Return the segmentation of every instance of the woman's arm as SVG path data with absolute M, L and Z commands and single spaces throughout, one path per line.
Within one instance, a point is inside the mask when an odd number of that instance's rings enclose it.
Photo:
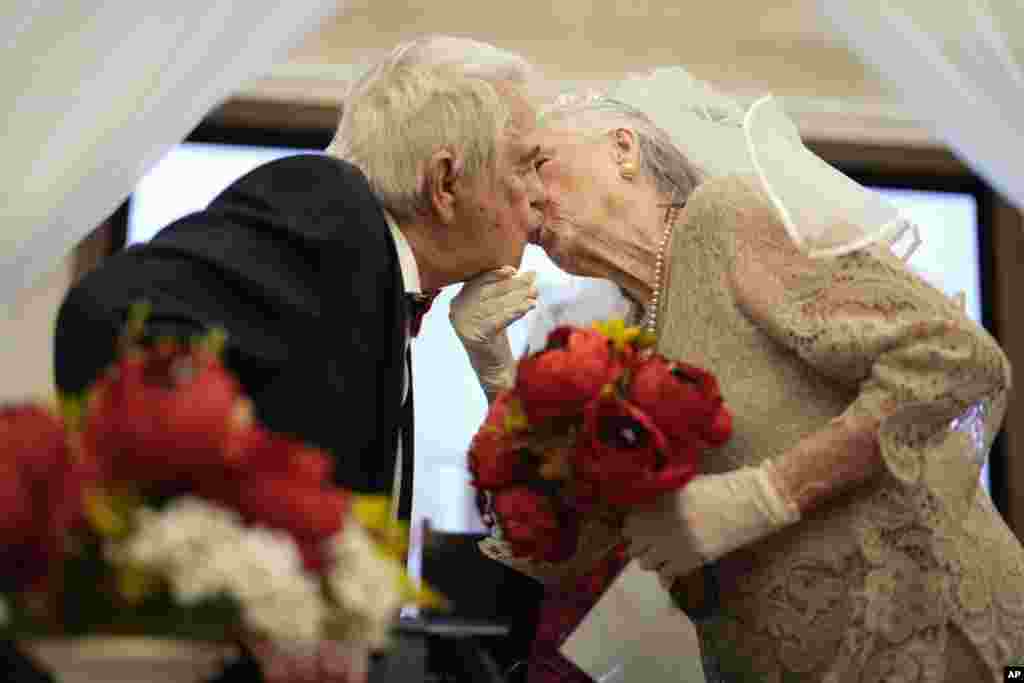
M 885 470 L 910 486 L 926 486 L 955 520 L 962 517 L 978 488 L 978 472 L 1000 422 L 1010 377 L 1009 364 L 997 344 L 950 300 L 906 270 L 899 261 L 882 251 L 860 252 L 835 259 L 810 259 L 796 250 L 767 200 L 742 178 L 724 178 L 706 183 L 690 200 L 691 220 L 711 219 L 736 232 L 735 263 L 730 282 L 738 305 L 757 326 L 821 373 L 848 387 L 856 397 L 843 414 L 784 452 L 773 454 L 759 466 L 697 477 L 679 493 L 630 513 L 625 528 L 631 552 L 647 568 L 658 569 L 667 581 L 795 523 L 816 506 Z
M 879 423 L 877 419 L 865 416 L 844 416 L 834 420 L 825 427 L 808 436 L 787 452 L 771 461 L 766 469 L 768 478 L 783 499 L 794 506 L 803 516 L 831 497 L 846 489 L 869 480 L 885 467 L 878 446 L 877 436 Z
M 956 481 L 963 496 L 973 495 L 980 466 L 1002 417 L 989 414 L 986 437 L 976 443 L 951 425 L 974 406 L 989 404 L 998 412 L 1010 383 L 1010 365 L 996 342 L 951 300 L 922 281 L 881 246 L 835 259 L 812 259 L 797 251 L 766 202 L 748 201 L 735 211 L 736 253 L 732 282 L 737 303 L 754 323 L 822 373 L 857 390 L 857 397 L 844 414 L 773 461 L 772 478 L 781 494 L 805 512 L 843 490 L 885 469 L 906 483 L 931 485 Z M 931 455 L 942 459 L 942 473 L 928 459 Z

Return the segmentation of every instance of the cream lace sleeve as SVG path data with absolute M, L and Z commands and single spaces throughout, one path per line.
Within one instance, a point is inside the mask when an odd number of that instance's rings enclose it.
M 735 254 L 732 282 L 738 305 L 759 327 L 827 377 L 856 389 L 857 396 L 844 415 L 853 418 L 878 420 L 881 458 L 891 474 L 906 484 L 923 486 L 951 506 L 950 513 L 965 512 L 977 489 L 979 470 L 1002 420 L 1011 367 L 999 346 L 986 331 L 966 317 L 957 304 L 913 274 L 883 246 L 833 259 L 810 259 L 797 251 L 765 199 L 742 180 L 724 178 L 718 197 L 723 197 L 736 231 Z

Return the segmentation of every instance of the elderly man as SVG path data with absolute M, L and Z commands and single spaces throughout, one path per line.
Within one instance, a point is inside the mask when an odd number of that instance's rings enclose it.
M 131 304 L 145 299 L 152 306 L 147 328 L 152 336 L 186 337 L 220 326 L 229 334 L 224 358 L 252 397 L 257 417 L 273 430 L 298 436 L 335 454 L 337 482 L 364 493 L 401 490 L 398 515 L 409 516 L 412 486 L 412 408 L 408 341 L 419 325 L 410 300 L 426 298 L 444 286 L 476 278 L 480 286 L 467 287 L 454 310 L 489 299 L 506 324 L 524 314 L 536 301 L 530 275 L 515 276 L 525 245 L 539 225 L 543 191 L 534 166 L 535 149 L 525 143 L 536 118 L 527 93 L 533 72 L 523 58 L 472 40 L 430 36 L 401 46 L 352 86 L 335 138 L 325 155 L 298 155 L 268 163 L 238 179 L 203 210 L 170 224 L 150 242 L 114 255 L 71 290 L 60 310 L 55 339 L 56 381 L 62 392 L 80 392 L 113 360 L 116 338 Z M 297 672 L 280 672 L 282 656 L 260 655 L 268 678 L 296 680 Z M 255 680 L 252 662 L 228 670 L 223 680 Z M 465 317 L 457 328 L 467 345 L 484 336 Z M 305 675 L 329 680 L 323 670 Z

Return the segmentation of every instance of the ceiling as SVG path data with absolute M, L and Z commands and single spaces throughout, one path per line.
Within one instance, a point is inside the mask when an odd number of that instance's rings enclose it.
M 655 66 L 683 65 L 696 76 L 735 96 L 753 98 L 770 92 L 778 96 L 804 133 L 822 139 L 935 146 L 935 139 L 898 107 L 879 79 L 826 26 L 816 10 L 817 0 L 714 0 L 684 3 L 653 0 L 598 0 L 441 2 L 436 0 L 340 0 L 341 10 L 293 50 L 287 62 L 278 65 L 266 78 L 252 82 L 235 94 L 237 98 L 337 107 L 348 82 L 366 64 L 404 40 L 433 32 L 473 37 L 523 54 L 553 79 L 568 85 L 606 81 Z
M 439 2 L 435 0 L 410 0 L 403 2 L 354 1 L 291 54 L 292 63 L 345 65 L 362 62 L 406 39 L 431 32 L 471 36 L 524 54 L 554 78 L 565 80 L 603 80 L 650 67 L 671 64 L 682 64 L 698 76 L 733 91 L 755 91 L 767 84 L 775 93 L 819 97 L 881 97 L 884 93 L 878 79 L 868 72 L 844 45 L 840 45 L 825 32 L 811 0 L 755 2 L 751 0 L 716 0 L 684 3 L 649 0 L 580 0 L 492 2 Z

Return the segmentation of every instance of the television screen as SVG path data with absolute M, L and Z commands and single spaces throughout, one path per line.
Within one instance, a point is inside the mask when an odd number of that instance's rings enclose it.
M 413 346 L 416 425 L 416 480 L 414 486 L 414 521 L 427 517 L 435 528 L 448 531 L 482 530 L 465 466 L 465 451 L 471 437 L 485 416 L 486 402 L 464 352 L 448 321 L 448 306 L 459 287 L 450 287 L 440 295 L 424 322 L 424 330 Z M 202 208 L 228 184 L 257 165 L 282 156 L 314 150 L 184 142 L 173 150 L 139 184 L 130 203 L 128 244 L 146 241 L 165 225 L 182 216 Z M 921 227 L 923 242 L 909 262 L 924 277 L 951 296 L 962 295 L 968 314 L 981 323 L 981 302 L 978 207 L 974 196 L 967 193 L 876 188 Z M 561 299 L 582 281 L 559 270 L 537 247 L 528 247 L 522 268 L 536 271 L 542 300 Z M 509 328 L 513 351 L 518 355 L 525 350 L 533 313 Z M 990 487 L 987 464 L 982 476 L 985 487 Z

